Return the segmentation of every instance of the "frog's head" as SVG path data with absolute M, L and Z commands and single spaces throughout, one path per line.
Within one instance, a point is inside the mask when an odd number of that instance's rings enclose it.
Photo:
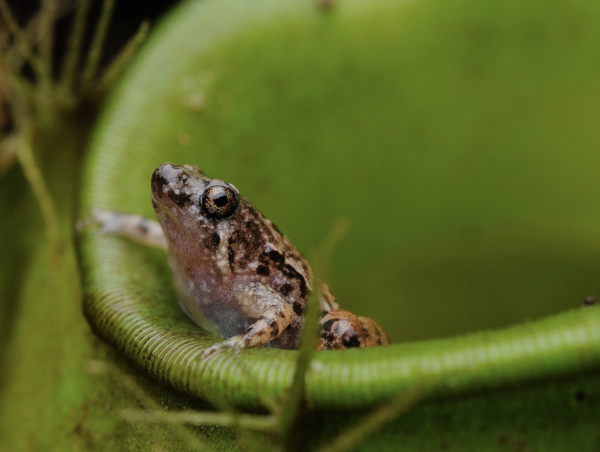
M 179 266 L 179 271 L 193 273 L 200 278 L 198 284 L 205 282 L 207 273 L 227 276 L 233 273 L 262 280 L 273 279 L 275 274 L 290 279 L 300 271 L 306 274 L 310 272 L 295 249 L 289 245 L 273 224 L 243 198 L 234 186 L 223 181 L 209 178 L 197 168 L 190 166 L 179 166 L 165 162 L 154 171 L 151 183 L 153 205 L 158 219 L 164 231 L 172 264 Z M 290 267 L 292 261 L 296 263 L 296 267 Z
M 232 185 L 217 179 L 210 179 L 197 167 L 189 165 L 180 166 L 169 163 L 164 163 L 155 170 L 152 176 L 151 186 L 152 190 L 152 197 L 158 211 L 166 209 L 172 212 L 178 210 L 188 211 L 205 216 L 210 219 L 219 220 L 227 219 L 233 215 L 238 207 L 240 198 L 238 190 Z
M 169 163 L 164 163 L 155 170 L 151 180 L 152 200 L 157 217 L 163 228 L 170 244 L 175 240 L 181 241 L 177 246 L 184 246 L 185 236 L 194 243 L 213 235 L 219 224 L 233 220 L 238 212 L 241 199 L 238 191 L 234 186 L 223 181 L 206 177 L 204 173 L 196 167 L 188 165 L 180 166 Z

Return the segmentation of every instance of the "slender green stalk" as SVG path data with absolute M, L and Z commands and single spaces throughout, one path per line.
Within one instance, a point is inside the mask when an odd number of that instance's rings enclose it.
M 104 0 L 101 13 L 94 35 L 90 49 L 88 53 L 88 57 L 84 68 L 81 88 L 83 92 L 88 89 L 96 75 L 106 35 L 114 7 L 115 0 Z
M 283 410 L 281 422 L 281 431 L 282 443 L 284 450 L 290 450 L 294 448 L 296 426 L 303 412 L 303 406 L 305 394 L 305 378 L 315 351 L 315 344 L 317 340 L 319 329 L 319 318 L 320 312 L 319 299 L 321 292 L 321 277 L 326 271 L 331 262 L 331 256 L 335 247 L 347 229 L 347 221 L 340 219 L 335 222 L 331 232 L 315 251 L 311 253 L 311 261 L 313 272 L 313 288 L 307 303 L 301 342 L 289 398 Z
M 29 114 L 26 104 L 35 98 L 35 85 L 17 74 L 18 70 L 16 65 L 11 65 L 11 61 L 4 61 L 0 60 L 0 88 L 2 88 L 4 96 L 10 100 L 9 106 L 15 111 L 15 115 L 25 115 Z
M 0 14 L 3 18 L 10 32 L 13 36 L 17 44 L 17 47 L 25 60 L 30 64 L 41 84 L 50 85 L 50 77 L 45 68 L 38 57 L 33 51 L 29 42 L 11 12 L 6 0 L 0 0 Z
M 166 412 L 162 410 L 148 411 L 144 411 L 136 409 L 122 409 L 117 411 L 117 413 L 121 419 L 133 422 L 143 422 L 147 423 L 160 422 L 176 424 L 205 425 L 216 425 L 224 427 L 240 427 L 265 432 L 272 432 L 276 430 L 277 426 L 277 419 L 270 415 L 266 416 L 242 414 L 219 413 L 192 411 Z
M 318 253 L 319 258 L 315 264 L 320 264 L 319 276 L 323 282 L 331 281 L 331 273 L 333 254 L 336 247 L 346 234 L 350 226 L 347 218 L 340 217 L 335 219 L 333 223 L 332 228 L 328 235 L 319 246 Z
M 19 139 L 17 135 L 13 134 L 2 138 L 0 142 L 0 176 L 13 165 L 17 158 L 18 143 Z
M 305 316 L 301 342 L 292 384 L 287 402 L 283 408 L 280 424 L 280 433 L 282 441 L 283 450 L 293 450 L 293 444 L 295 440 L 294 432 L 303 412 L 303 405 L 305 394 L 305 377 L 310 365 L 312 357 L 315 352 L 315 344 L 318 332 L 320 282 L 314 285 L 313 290 L 308 300 L 305 310 Z
M 39 18 L 39 24 L 37 28 L 37 40 L 39 47 L 39 51 L 40 59 L 45 71 L 49 74 L 50 80 L 52 77 L 52 66 L 54 39 L 53 27 L 55 23 L 58 6 L 57 0 L 43 0 L 41 12 Z
M 105 90 L 113 84 L 117 80 L 136 54 L 139 47 L 146 39 L 150 25 L 148 21 L 144 21 L 141 25 L 137 32 L 120 52 L 110 65 L 104 72 L 97 86 L 97 90 L 101 92 Z
M 380 407 L 360 421 L 344 430 L 337 438 L 323 448 L 318 449 L 318 452 L 342 452 L 350 450 L 388 423 L 394 420 L 400 415 L 409 411 L 421 398 L 424 392 L 425 385 L 421 384 L 413 387 L 403 394 L 397 397 L 387 404 Z
M 86 22 L 89 10 L 90 0 L 79 0 L 76 8 L 75 15 L 68 42 L 67 49 L 63 62 L 60 84 L 63 92 L 68 93 L 73 90 L 74 79 L 81 57 L 81 53 Z
M 28 85 L 24 83 L 22 78 L 12 73 L 0 63 L 0 85 L 8 99 L 11 106 L 16 127 L 16 155 L 26 179 L 30 185 L 38 203 L 46 226 L 47 237 L 52 244 L 57 244 L 59 236 L 59 223 L 57 211 L 40 169 L 35 159 L 33 148 L 33 127 L 31 123 L 32 112 L 30 110 L 30 103 L 33 93 L 29 91 Z
M 54 202 L 50 194 L 40 169 L 35 159 L 32 145 L 33 133 L 29 125 L 21 123 L 19 128 L 20 142 L 17 152 L 17 158 L 20 164 L 24 174 L 37 200 L 46 226 L 47 236 L 51 244 L 55 244 L 58 242 L 59 234 L 58 226 L 59 222 L 57 213 Z

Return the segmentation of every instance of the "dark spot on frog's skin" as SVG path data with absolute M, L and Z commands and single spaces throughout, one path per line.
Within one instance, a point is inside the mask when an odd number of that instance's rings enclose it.
M 303 314 L 304 310 L 302 304 L 298 301 L 296 301 L 293 305 L 293 310 L 295 314 L 300 316 Z
M 304 300 L 308 294 L 308 287 L 305 279 L 293 266 L 286 264 L 284 255 L 274 249 L 270 251 L 262 254 L 259 258 L 259 267 L 264 266 L 272 268 L 273 267 L 280 271 L 288 280 L 293 279 L 297 280 L 301 296 Z M 280 289 L 282 294 L 286 296 L 290 294 L 294 287 L 291 284 L 285 283 Z
M 282 295 L 286 296 L 290 294 L 293 289 L 293 287 L 291 284 L 287 283 L 286 283 L 282 285 L 279 291 Z
M 320 335 L 320 338 L 324 340 L 325 342 L 330 344 L 335 342 L 335 338 L 333 333 L 330 331 L 322 331 Z
M 214 232 L 213 235 L 213 239 L 215 246 L 219 246 L 221 239 L 220 235 L 216 232 Z
M 299 273 L 290 265 L 284 265 L 281 269 L 285 276 L 299 280 L 300 291 L 301 297 L 304 299 L 308 296 L 308 289 L 305 278 Z
M 228 246 L 228 259 L 230 268 L 233 272 L 233 270 L 235 259 L 235 253 L 231 246 Z
M 594 305 L 596 301 L 594 296 L 587 296 L 584 300 L 584 306 L 590 306 Z
M 270 274 L 270 270 L 268 266 L 263 265 L 259 265 L 257 269 L 257 274 L 264 276 L 268 276 Z
M 327 321 L 321 326 L 321 337 L 323 337 L 323 334 L 327 334 L 330 333 L 333 327 L 333 326 L 337 320 L 338 319 L 331 319 Z
M 273 250 L 266 253 L 264 254 L 275 263 L 284 263 L 285 261 L 285 257 L 279 252 L 275 250 Z
M 342 334 L 341 339 L 343 345 L 347 348 L 355 348 L 360 347 L 360 338 L 357 332 L 353 330 L 351 331 L 347 331 Z

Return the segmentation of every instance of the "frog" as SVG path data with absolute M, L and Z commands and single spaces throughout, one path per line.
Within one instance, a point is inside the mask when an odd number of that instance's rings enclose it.
M 157 221 L 138 216 L 106 211 L 94 211 L 94 221 L 101 225 L 100 233 L 121 235 L 143 244 L 166 249 L 180 306 L 184 313 L 200 327 L 225 339 L 208 348 L 201 356 L 206 357 L 221 350 L 232 349 L 237 351 L 261 346 L 284 349 L 297 349 L 300 343 L 308 298 L 315 284 L 311 268 L 306 260 L 277 226 L 242 196 L 234 185 L 219 179 L 211 179 L 195 165 L 180 165 L 166 162 L 157 167 L 151 177 L 151 198 Z M 388 335 L 373 319 L 357 316 L 341 308 L 326 283 L 319 285 L 320 335 L 314 347 L 318 350 L 337 350 L 385 345 L 390 343 Z

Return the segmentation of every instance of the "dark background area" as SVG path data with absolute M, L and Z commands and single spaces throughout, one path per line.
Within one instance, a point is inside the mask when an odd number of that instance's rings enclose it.
M 129 0 L 127 1 L 116 1 L 101 61 L 101 66 L 105 67 L 135 33 L 143 21 L 148 20 L 153 25 L 166 12 L 180 1 L 174 0 Z M 55 26 L 54 60 L 55 72 L 60 66 L 68 40 L 75 8 L 77 2 L 72 0 L 59 0 L 59 18 Z M 8 3 L 14 15 L 22 26 L 34 17 L 41 7 L 39 0 L 9 0 Z M 97 0 L 91 0 L 86 30 L 84 53 L 89 45 L 104 2 Z

